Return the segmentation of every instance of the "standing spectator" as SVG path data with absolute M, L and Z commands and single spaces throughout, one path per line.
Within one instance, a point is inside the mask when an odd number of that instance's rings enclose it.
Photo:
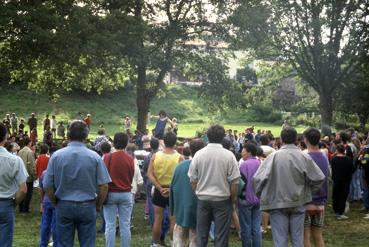
M 19 133 L 21 130 L 23 134 L 25 126 L 24 123 L 24 119 L 22 119 L 21 118 L 20 123 L 18 127 L 19 127 Z
M 50 129 L 50 123 L 49 114 L 46 114 L 45 119 L 43 121 L 43 129 L 44 131 L 47 130 L 48 126 Z
M 0 242 L 1 246 L 10 247 L 12 246 L 15 217 L 14 205 L 18 205 L 25 198 L 27 191 L 26 180 L 28 175 L 24 165 L 22 159 L 9 153 L 4 147 L 7 137 L 7 130 L 4 124 L 0 123 L 0 194 Z
M 172 130 L 177 136 L 178 134 L 178 126 L 177 119 L 176 118 L 172 118 L 172 124 L 173 122 Z
M 152 233 L 153 246 L 156 247 L 162 246 L 161 240 L 160 240 L 164 211 L 169 205 L 169 190 L 171 183 L 173 174 L 175 169 L 178 164 L 182 159 L 181 155 L 174 149 L 177 140 L 176 135 L 172 132 L 167 132 L 164 136 L 164 143 L 165 147 L 163 151 L 160 151 L 154 154 L 150 162 L 148 169 L 148 177 L 152 183 L 155 187 L 152 201 L 154 205 L 154 223 Z M 172 216 L 170 221 L 171 225 L 171 229 L 172 231 L 175 222 Z
M 289 231 L 291 235 L 292 247 L 298 247 L 303 246 L 304 242 L 304 224 L 305 212 L 304 205 L 312 201 L 312 192 L 319 190 L 324 181 L 325 177 L 321 170 L 307 154 L 302 153 L 295 144 L 297 140 L 297 133 L 295 129 L 291 127 L 284 127 L 281 132 L 281 137 L 283 145 L 280 149 L 267 157 L 254 176 L 254 182 L 255 192 L 261 200 L 261 210 L 269 210 L 274 244 L 277 247 L 288 247 Z
M 145 187 L 145 191 L 147 204 L 149 216 L 149 218 L 151 225 L 154 223 L 154 208 L 152 202 L 152 194 L 151 196 L 152 185 L 151 181 L 148 179 L 148 175 L 147 174 L 150 163 L 150 161 L 153 155 L 157 152 L 158 152 L 159 146 L 159 140 L 153 137 L 150 141 L 150 146 L 151 150 L 150 152 L 144 159 L 142 167 L 143 173 L 143 178 Z
M 53 135 L 54 140 L 56 137 L 56 133 L 57 125 L 56 116 L 54 115 L 52 115 L 52 120 L 51 118 L 50 125 L 51 131 Z
M 209 141 L 207 146 L 196 153 L 191 163 L 188 174 L 193 187 L 198 198 L 197 213 L 197 246 L 202 247 L 207 246 L 211 220 L 214 220 L 215 224 L 216 237 L 215 242 L 215 247 L 228 247 L 229 231 L 233 209 L 237 195 L 238 186 L 238 182 L 240 175 L 238 165 L 234 155 L 231 151 L 224 149 L 221 144 L 225 135 L 225 131 L 223 127 L 219 125 L 213 125 L 208 129 L 207 134 Z
M 92 123 L 91 114 L 87 114 L 86 118 L 83 119 L 83 120 L 86 124 L 89 130 L 90 130 L 91 125 Z
M 46 144 L 51 147 L 52 145 L 53 147 L 53 135 L 50 129 L 50 126 L 47 126 L 45 131 L 44 132 L 43 143 Z
M 88 149 L 84 143 L 88 135 L 89 131 L 86 124 L 82 121 L 76 120 L 71 123 L 68 134 L 69 144 L 64 148 L 57 151 L 51 156 L 44 181 L 44 186 L 50 199 L 56 207 L 56 232 L 61 246 L 73 246 L 74 242 L 75 231 L 77 230 L 79 239 L 79 243 L 81 247 L 86 247 L 95 246 L 96 234 L 96 212 L 100 211 L 108 190 L 108 184 L 111 180 L 103 161 L 100 156 L 93 151 Z
M 349 194 L 350 186 L 351 179 L 355 169 L 352 158 L 344 154 L 347 150 L 343 144 L 337 144 L 336 147 L 336 155 L 332 159 L 331 165 L 332 171 L 333 188 L 332 197 L 333 204 L 332 206 L 338 220 L 343 220 L 348 218 L 344 213 L 347 199 Z
M 107 136 L 105 134 L 105 130 L 104 128 L 100 128 L 97 133 L 97 137 L 95 138 L 94 145 L 94 150 L 98 152 L 100 155 L 101 153 L 101 144 L 105 142 L 109 142 L 109 140 Z
M 107 198 L 106 204 L 104 204 L 104 216 L 106 224 L 105 237 L 107 247 L 115 247 L 116 225 L 116 219 L 117 211 L 119 216 L 120 238 L 122 247 L 129 247 L 131 243 L 130 223 L 133 204 L 133 200 L 131 192 L 132 186 L 131 186 L 134 174 L 134 160 L 125 150 L 129 140 L 127 133 L 116 133 L 114 137 L 114 144 L 115 150 L 113 153 L 105 155 L 104 160 L 105 164 L 112 179 L 112 181 L 109 185 L 109 192 Z
M 268 156 L 276 151 L 271 145 L 270 140 L 268 135 L 261 135 L 259 139 L 260 139 L 260 147 L 262 148 L 264 157 L 268 157 Z
M 62 121 L 60 122 L 59 123 L 59 124 L 57 128 L 57 135 L 63 139 L 65 138 L 65 126 L 64 126 Z
M 124 129 L 127 130 L 131 128 L 131 120 L 128 116 L 125 118 L 124 125 Z
M 35 117 L 35 113 L 31 113 L 31 117 L 28 120 L 29 131 L 31 132 L 34 129 L 36 129 L 36 133 L 37 131 L 37 118 Z
M 12 115 L 10 119 L 10 121 L 12 128 L 12 133 L 15 134 L 13 133 L 17 134 L 18 132 L 18 118 L 15 113 L 12 113 Z
M 40 154 L 37 158 L 35 164 L 36 174 L 39 179 L 47 168 L 47 166 L 50 158 L 48 154 L 49 150 L 49 146 L 46 144 L 41 144 L 40 147 Z
M 325 247 L 324 240 L 322 234 L 322 229 L 324 222 L 324 213 L 325 209 L 324 206 L 327 200 L 328 196 L 328 186 L 329 166 L 329 162 L 326 155 L 320 150 L 319 145 L 320 140 L 321 136 L 319 131 L 314 128 L 309 128 L 303 133 L 305 144 L 306 142 L 308 154 L 314 161 L 325 175 L 324 183 L 323 184 L 319 191 L 313 194 L 312 202 L 305 206 L 306 212 L 305 211 L 304 247 L 310 247 L 310 236 L 312 235 L 316 247 Z
M 58 245 L 56 230 L 56 225 L 55 208 L 48 196 L 45 192 L 43 188 L 43 181 L 45 176 L 46 170 L 44 170 L 39 179 L 39 183 L 41 196 L 42 210 L 42 214 L 40 226 L 40 247 L 48 247 L 51 233 L 52 233 L 53 238 L 53 246 L 57 247 Z
M 33 193 L 33 184 L 36 179 L 35 168 L 35 155 L 33 149 L 32 151 L 33 144 L 30 139 L 31 138 L 24 138 L 23 141 L 24 147 L 19 151 L 18 155 L 20 156 L 24 163 L 26 168 L 29 175 L 26 182 L 27 186 L 27 194 L 25 198 L 21 203 L 19 207 L 19 211 L 22 213 L 29 213 L 29 208 Z
M 253 183 L 253 177 L 260 165 L 260 160 L 256 158 L 257 149 L 256 145 L 252 143 L 247 143 L 244 147 L 242 152 L 244 153 L 245 161 L 241 164 L 240 168 L 240 172 L 246 182 L 246 188 L 244 192 L 244 200 L 240 198 L 239 201 L 239 214 L 241 229 L 241 234 L 242 246 L 245 247 L 251 246 L 256 247 L 261 247 L 261 220 L 260 201 L 257 197 L 254 190 Z
M 35 127 L 34 130 L 33 128 L 30 134 L 30 137 L 29 137 L 32 143 L 32 145 L 36 145 L 38 138 L 37 131 Z
M 188 176 L 187 176 L 191 160 L 185 160 L 180 163 L 175 170 L 172 181 L 171 185 L 170 194 L 170 205 L 171 215 L 175 217 L 176 223 L 173 233 L 173 247 L 191 246 L 196 246 L 196 217 L 197 199 L 192 188 L 190 180 Z M 205 145 L 203 141 L 199 139 L 190 142 L 190 150 L 192 156 L 194 156 L 196 152 L 204 147 Z M 189 244 L 186 245 L 187 241 Z
M 363 206 L 364 206 L 362 210 L 363 212 L 367 213 L 364 219 L 369 219 L 369 213 L 368 215 L 369 209 L 369 138 L 366 139 L 365 145 L 362 149 L 362 150 L 361 154 L 359 158 L 361 165 L 362 169 L 363 183 Z

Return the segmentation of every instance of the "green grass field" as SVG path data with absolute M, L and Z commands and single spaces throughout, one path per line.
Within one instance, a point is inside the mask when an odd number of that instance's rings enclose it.
M 126 115 L 130 116 L 133 120 L 133 127 L 137 124 L 135 123 L 136 113 L 135 93 L 133 89 L 123 89 L 113 92 L 105 92 L 99 95 L 93 93 L 73 92 L 64 94 L 56 101 L 50 100 L 44 95 L 37 95 L 27 90 L 10 86 L 1 88 L 0 89 L 3 95 L 0 105 L 0 116 L 5 116 L 5 114 L 15 112 L 21 118 L 27 120 L 31 112 L 35 112 L 38 119 L 38 133 L 42 133 L 42 122 L 46 114 L 56 115 L 57 121 L 64 121 L 65 123 L 69 120 L 79 118 L 79 112 L 85 115 L 88 113 L 92 114 L 92 126 L 90 138 L 93 139 L 100 124 L 103 124 L 110 136 L 117 132 L 123 130 L 123 120 Z M 212 123 L 219 123 L 224 125 L 226 129 L 236 129 L 239 131 L 243 130 L 254 125 L 256 129 L 270 129 L 275 136 L 279 136 L 281 128 L 281 124 L 260 123 L 247 119 L 246 113 L 241 110 L 237 110 L 231 109 L 225 114 L 209 112 L 206 105 L 197 95 L 196 89 L 187 86 L 169 85 L 167 90 L 152 101 L 151 108 L 151 115 L 157 114 L 162 109 L 166 111 L 170 116 L 178 118 L 179 128 L 179 136 L 184 137 L 193 137 L 198 130 L 206 129 Z M 148 126 L 150 131 L 154 126 L 155 122 L 151 119 L 151 124 Z M 303 131 L 304 127 L 298 126 L 298 131 Z
M 327 207 L 326 216 L 326 220 L 324 230 L 324 238 L 328 247 L 367 247 L 369 242 L 369 237 L 368 233 L 369 221 L 361 218 L 365 215 L 358 213 L 361 206 L 358 202 L 351 205 L 351 211 L 348 213 L 349 219 L 345 221 L 338 221 L 335 219 L 330 206 Z M 34 247 L 39 246 L 39 231 L 41 215 L 40 215 L 38 206 L 39 198 L 36 190 L 32 201 L 31 213 L 27 214 L 16 214 L 16 224 L 14 236 L 14 242 L 13 246 L 18 247 Z M 144 205 L 143 201 L 140 201 L 135 204 L 133 215 L 133 223 L 135 227 L 132 232 L 132 247 L 145 247 L 149 246 L 151 235 L 151 230 L 148 221 L 144 220 Z M 241 242 L 237 238 L 236 232 L 232 229 L 230 240 L 230 247 L 236 247 L 241 246 Z M 268 247 L 274 246 L 273 245 L 271 233 L 267 233 L 266 235 L 263 235 L 263 246 Z M 98 234 L 96 246 L 100 247 L 105 246 L 103 234 Z M 119 246 L 119 236 L 117 239 L 116 246 Z

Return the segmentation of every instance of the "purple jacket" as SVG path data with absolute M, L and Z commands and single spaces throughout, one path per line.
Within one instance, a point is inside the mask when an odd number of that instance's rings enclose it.
M 313 198 L 312 203 L 316 205 L 323 205 L 326 203 L 328 196 L 328 180 L 327 182 L 329 175 L 329 162 L 327 158 L 322 152 L 318 151 L 316 152 L 309 152 L 308 154 L 313 160 L 325 175 L 324 183 L 323 184 L 319 191 L 313 194 L 312 197 Z
M 260 161 L 255 157 L 250 157 L 244 161 L 240 166 L 240 171 L 246 179 L 247 181 L 245 195 L 246 203 L 252 205 L 257 205 L 261 204 L 259 199 L 256 195 L 254 190 L 253 181 L 253 177 L 260 165 Z

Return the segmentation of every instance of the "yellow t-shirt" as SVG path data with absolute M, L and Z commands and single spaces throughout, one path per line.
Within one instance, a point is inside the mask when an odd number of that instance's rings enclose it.
M 173 174 L 176 167 L 179 163 L 181 155 L 177 152 L 176 152 L 172 154 L 167 154 L 161 151 L 160 151 L 155 154 L 155 158 L 153 162 L 153 168 L 154 174 L 161 186 L 170 186 Z

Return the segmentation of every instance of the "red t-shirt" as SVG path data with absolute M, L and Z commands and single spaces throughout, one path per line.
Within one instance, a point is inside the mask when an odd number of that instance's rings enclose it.
M 38 156 L 36 166 L 36 173 L 38 178 L 40 178 L 42 175 L 43 171 L 47 169 L 48 163 L 48 162 L 50 158 L 48 155 L 42 154 Z
M 134 175 L 135 168 L 134 165 L 134 160 L 129 154 L 124 151 L 118 151 L 111 154 L 104 155 L 104 161 L 107 168 L 112 181 L 109 185 L 109 192 L 130 192 L 132 187 L 131 186 Z

